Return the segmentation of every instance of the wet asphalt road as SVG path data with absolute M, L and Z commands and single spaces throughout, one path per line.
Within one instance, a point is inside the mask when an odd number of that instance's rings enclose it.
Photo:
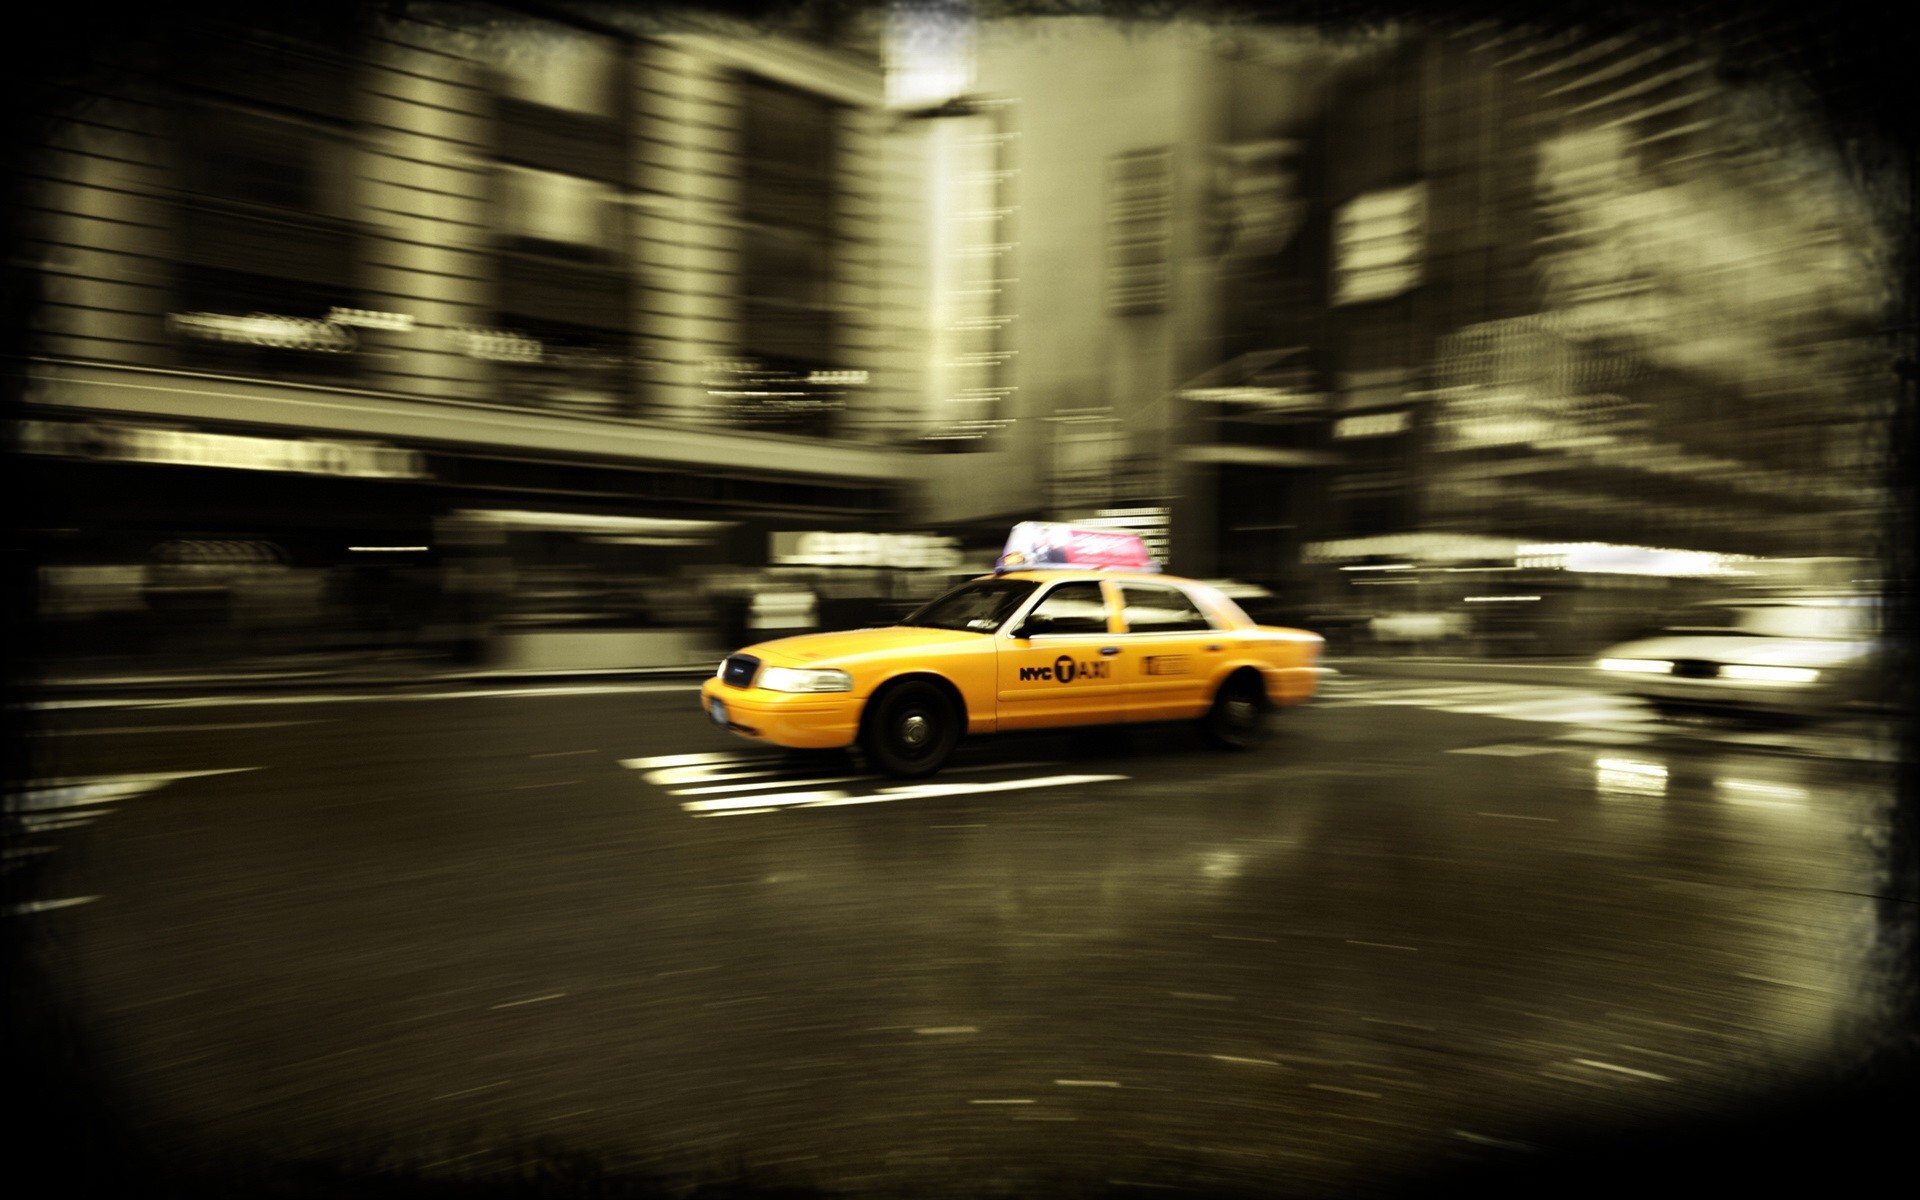
M 8 916 L 43 930 L 68 1002 L 160 1138 L 214 1155 L 236 1147 L 332 1160 L 372 1153 L 460 1174 L 534 1143 L 679 1178 L 747 1176 L 834 1189 L 972 1193 L 1060 1180 L 1322 1186 L 1523 1141 L 1542 1122 L 1595 1122 L 1708 1107 L 1844 1052 L 1877 1015 L 1874 836 L 1890 803 L 1891 767 L 1862 730 L 1790 734 L 1658 725 L 1626 704 L 1580 690 L 1337 678 L 1258 752 L 1220 754 L 1184 729 L 1012 736 L 969 743 L 941 777 L 904 788 L 841 761 L 795 765 L 706 725 L 687 683 L 84 705 L 40 712 L 23 850 L 43 908 Z

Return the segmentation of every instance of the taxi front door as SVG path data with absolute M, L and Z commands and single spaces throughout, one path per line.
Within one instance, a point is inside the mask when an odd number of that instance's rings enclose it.
M 1002 634 L 997 651 L 998 727 L 1005 730 L 1124 721 L 1126 694 L 1121 638 L 1113 632 L 1112 606 L 1100 581 L 1072 581 L 1053 585 L 1022 623 Z

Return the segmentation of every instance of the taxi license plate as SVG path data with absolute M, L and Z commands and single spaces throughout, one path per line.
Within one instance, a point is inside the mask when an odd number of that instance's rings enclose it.
M 728 719 L 724 702 L 715 698 L 711 703 L 710 713 L 714 722 L 723 728 L 728 726 Z

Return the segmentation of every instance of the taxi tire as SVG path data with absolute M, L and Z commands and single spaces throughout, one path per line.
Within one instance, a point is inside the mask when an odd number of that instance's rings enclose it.
M 1253 749 L 1265 742 L 1270 731 L 1272 707 L 1259 680 L 1245 675 L 1229 676 L 1216 692 L 1212 706 L 1201 722 L 1201 728 L 1208 741 L 1221 748 L 1233 750 Z
M 959 720 L 950 699 L 931 682 L 907 681 L 887 689 L 869 703 L 863 717 L 860 744 L 871 765 L 887 775 L 898 778 L 920 778 L 936 773 L 948 758 L 959 738 Z M 911 740 L 916 730 L 923 739 L 917 745 Z

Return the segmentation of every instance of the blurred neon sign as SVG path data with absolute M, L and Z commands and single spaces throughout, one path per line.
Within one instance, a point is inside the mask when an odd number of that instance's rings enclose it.
M 173 330 L 193 340 L 324 353 L 349 353 L 357 347 L 357 337 L 344 324 L 331 320 L 321 320 L 263 313 L 240 315 L 205 312 L 169 313 L 168 324 Z
M 424 478 L 428 476 L 420 453 L 376 442 L 341 442 L 312 439 L 283 439 L 99 422 L 28 421 L 20 424 L 20 448 L 27 453 L 116 461 L 369 478 Z
M 942 569 L 958 567 L 962 556 L 954 538 L 912 533 L 886 534 L 828 531 L 784 532 L 770 533 L 770 555 L 778 565 L 844 566 Z
M 1734 564 L 1753 562 L 1749 557 L 1705 552 L 1596 543 L 1524 544 L 1514 551 L 1514 561 L 1519 566 L 1592 573 L 1684 577 L 1698 577 L 1749 573 Z

